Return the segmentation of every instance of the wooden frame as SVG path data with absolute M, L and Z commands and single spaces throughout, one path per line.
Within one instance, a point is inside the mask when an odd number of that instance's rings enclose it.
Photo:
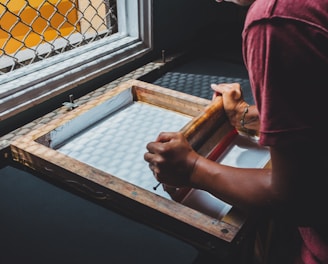
M 135 220 L 143 222 L 187 242 L 200 249 L 222 256 L 227 256 L 228 252 L 234 252 L 242 243 L 250 227 L 247 223 L 249 218 L 234 208 L 225 216 L 221 219 L 216 219 L 182 204 L 174 200 L 170 200 L 155 194 L 103 171 L 85 164 L 79 161 L 60 153 L 51 147 L 51 133 L 55 130 L 64 126 L 105 103 L 116 95 L 128 90 L 132 92 L 134 101 L 140 101 L 191 116 L 192 120 L 186 125 L 181 130 L 195 149 L 202 155 L 207 156 L 217 146 L 224 143 L 226 137 L 233 129 L 228 123 L 223 111 L 222 100 L 219 96 L 215 101 L 211 101 L 136 80 L 131 80 L 121 84 L 112 90 L 94 100 L 83 105 L 67 113 L 64 118 L 56 119 L 13 142 L 10 147 L 14 160 L 46 176 L 54 179 L 85 194 L 92 199 Z

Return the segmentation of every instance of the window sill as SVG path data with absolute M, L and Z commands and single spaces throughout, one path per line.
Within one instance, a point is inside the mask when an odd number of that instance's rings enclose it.
M 107 40 L 100 41 L 97 46 L 84 46 L 62 54 L 57 56 L 56 59 L 52 58 L 47 59 L 37 64 L 33 64 L 0 77 L 0 121 L 26 110 L 34 105 L 41 103 L 54 96 L 69 90 L 77 85 L 97 77 L 149 52 L 151 48 L 142 41 L 133 37 L 123 37 L 116 41 L 108 41 L 108 43 L 101 43 Z

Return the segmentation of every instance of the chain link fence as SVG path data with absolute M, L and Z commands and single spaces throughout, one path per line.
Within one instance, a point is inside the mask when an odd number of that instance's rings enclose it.
M 118 32 L 117 9 L 117 0 L 0 0 L 0 74 L 4 74 L 12 71 L 16 69 L 75 48 L 109 36 Z

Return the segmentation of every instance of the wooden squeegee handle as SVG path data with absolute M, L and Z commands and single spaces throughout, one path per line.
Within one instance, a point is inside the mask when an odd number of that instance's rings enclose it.
M 181 130 L 181 131 L 189 142 L 191 142 L 193 145 L 202 140 L 208 135 L 208 133 L 222 124 L 223 121 L 226 120 L 226 117 L 223 106 L 223 101 L 221 96 L 217 96 L 209 105 L 205 107 L 203 111 L 190 122 L 185 126 Z

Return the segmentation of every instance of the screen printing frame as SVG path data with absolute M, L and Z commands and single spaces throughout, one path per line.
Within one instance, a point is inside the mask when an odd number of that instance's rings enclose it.
M 175 200 L 170 200 L 146 190 L 124 180 L 65 155 L 50 147 L 51 143 L 51 133 L 105 103 L 110 99 L 130 88 L 133 94 L 133 100 L 143 102 L 191 116 L 192 120 L 186 125 L 181 130 L 195 150 L 202 155 L 206 156 L 219 146 L 221 147 L 227 144 L 227 139 L 233 130 L 225 116 L 222 103 L 222 98 L 218 97 L 213 101 L 197 97 L 137 80 L 131 80 L 121 84 L 99 97 L 67 113 L 64 118 L 55 119 L 13 142 L 10 147 L 13 160 L 61 183 L 79 191 L 96 201 L 135 220 L 140 221 L 189 243 L 197 248 L 223 256 L 235 251 L 235 248 L 240 246 L 250 228 L 248 224 L 249 217 L 233 207 L 223 218 L 219 220 L 186 206 Z

